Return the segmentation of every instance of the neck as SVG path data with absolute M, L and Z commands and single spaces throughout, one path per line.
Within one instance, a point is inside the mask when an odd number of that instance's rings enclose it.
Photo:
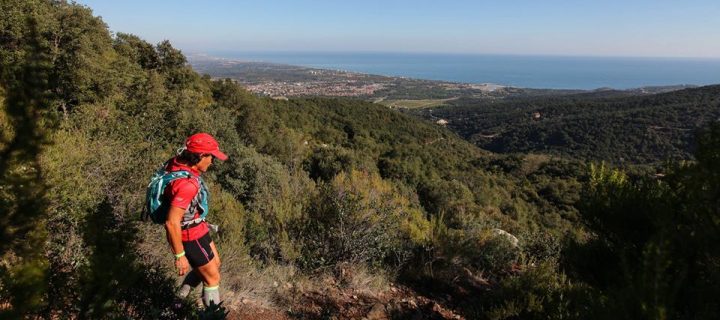
M 198 175 L 204 173 L 198 169 L 197 165 L 190 165 L 190 164 L 186 162 L 176 158 L 175 161 L 177 164 L 189 167 L 190 168 L 194 171 L 198 173 Z

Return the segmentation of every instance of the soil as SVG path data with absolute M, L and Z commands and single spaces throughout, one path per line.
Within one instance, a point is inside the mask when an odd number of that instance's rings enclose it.
M 300 293 L 286 310 L 255 306 L 252 302 L 244 303 L 230 311 L 228 319 L 337 319 L 365 319 L 372 320 L 395 319 L 411 319 L 415 320 L 434 319 L 465 319 L 464 317 L 456 313 L 438 299 L 431 299 L 419 294 L 411 289 L 403 286 L 391 286 L 387 291 L 378 293 L 362 292 L 354 292 L 350 289 L 344 289 L 332 286 L 320 290 L 316 290 Z

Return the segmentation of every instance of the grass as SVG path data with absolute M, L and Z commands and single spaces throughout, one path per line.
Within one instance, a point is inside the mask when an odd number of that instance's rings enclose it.
M 384 100 L 379 102 L 382 104 L 391 107 L 398 107 L 414 109 L 434 107 L 441 106 L 447 102 L 458 98 L 449 98 L 447 99 L 433 99 L 411 100 Z

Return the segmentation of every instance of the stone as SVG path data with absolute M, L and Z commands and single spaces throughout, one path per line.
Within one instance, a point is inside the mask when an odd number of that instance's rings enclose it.
M 379 303 L 375 303 L 372 307 L 366 316 L 367 320 L 384 320 L 389 319 L 386 310 L 385 306 Z

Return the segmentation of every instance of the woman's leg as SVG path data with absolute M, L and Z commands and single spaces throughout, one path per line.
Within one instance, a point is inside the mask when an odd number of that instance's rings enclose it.
M 213 259 L 208 263 L 195 269 L 200 275 L 205 286 L 210 286 L 210 287 L 219 285 L 220 279 L 220 275 L 218 263 L 218 258 L 213 256 Z
M 200 276 L 196 270 L 191 270 L 184 279 L 180 288 L 178 292 L 178 296 L 182 298 L 186 298 L 189 294 L 192 289 L 196 287 L 200 284 L 202 280 Z
M 210 246 L 214 255 L 217 258 L 217 262 L 219 268 L 221 265 L 221 260 L 219 254 L 215 245 L 213 241 L 211 241 L 210 244 Z
M 201 277 L 204 284 L 203 293 L 203 303 L 208 307 L 211 303 L 220 304 L 220 297 L 219 288 L 220 278 L 219 257 L 214 249 L 215 253 L 211 261 L 204 265 L 196 268 L 196 272 L 198 272 Z M 215 244 L 211 242 L 213 249 Z

